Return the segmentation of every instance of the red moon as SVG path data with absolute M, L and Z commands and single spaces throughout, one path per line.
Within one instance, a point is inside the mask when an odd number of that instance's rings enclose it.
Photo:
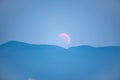
M 71 40 L 70 36 L 69 35 L 65 33 L 61 33 L 59 36 L 63 38 L 64 38 L 66 44 L 70 44 Z

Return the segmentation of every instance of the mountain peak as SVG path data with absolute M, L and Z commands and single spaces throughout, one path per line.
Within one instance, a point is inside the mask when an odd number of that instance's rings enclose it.
M 12 46 L 23 45 L 27 45 L 27 43 L 16 41 L 9 41 L 5 43 L 0 46 Z
M 62 49 L 66 49 L 59 46 L 53 45 L 43 44 L 37 45 L 39 44 L 31 44 L 23 42 L 17 41 L 9 41 L 5 43 L 0 46 L 0 47 L 4 48 L 5 47 L 18 48 L 16 47 L 20 48 L 24 47 L 23 48 L 27 47 L 32 48 L 52 48 L 59 49 L 57 48 Z

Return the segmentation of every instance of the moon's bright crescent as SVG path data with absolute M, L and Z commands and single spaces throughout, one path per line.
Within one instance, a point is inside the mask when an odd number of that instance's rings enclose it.
M 70 45 L 71 39 L 69 35 L 65 33 L 61 33 L 59 36 L 65 39 L 65 41 L 68 45 L 69 43 Z

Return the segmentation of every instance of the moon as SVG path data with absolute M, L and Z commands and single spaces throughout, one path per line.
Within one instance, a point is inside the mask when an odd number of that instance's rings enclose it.
M 59 34 L 60 37 L 64 39 L 64 40 L 67 45 L 70 44 L 71 40 L 70 36 L 66 33 L 63 33 Z

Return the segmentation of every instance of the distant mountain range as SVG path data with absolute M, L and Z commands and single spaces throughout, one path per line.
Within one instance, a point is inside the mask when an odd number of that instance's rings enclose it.
M 79 46 L 73 47 L 66 49 L 58 46 L 52 45 L 39 45 L 29 44 L 21 42 L 15 41 L 10 41 L 6 43 L 1 45 L 0 46 L 0 80 L 34 80 L 32 79 L 39 80 L 120 80 L 120 46 L 116 46 L 100 47 L 93 47 L 85 45 L 86 46 Z

